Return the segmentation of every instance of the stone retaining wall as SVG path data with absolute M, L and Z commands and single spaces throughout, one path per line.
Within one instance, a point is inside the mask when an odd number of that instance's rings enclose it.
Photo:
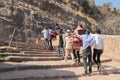
M 120 35 L 115 36 L 117 35 L 105 35 L 103 36 L 104 38 L 104 53 L 108 53 L 109 55 L 109 53 L 116 54 L 120 55 Z
M 116 54 L 120 55 L 120 35 L 115 36 L 117 35 L 103 35 L 104 41 L 104 54 L 110 54 L 108 53 L 112 54 Z M 56 46 L 56 40 L 54 40 L 53 43 L 54 46 Z M 82 52 L 82 47 L 81 50 Z

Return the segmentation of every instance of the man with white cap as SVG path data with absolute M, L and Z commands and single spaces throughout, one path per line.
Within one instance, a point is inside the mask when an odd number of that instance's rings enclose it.
M 70 33 L 72 32 L 68 29 L 64 35 L 64 40 L 66 36 L 67 37 L 69 34 Z

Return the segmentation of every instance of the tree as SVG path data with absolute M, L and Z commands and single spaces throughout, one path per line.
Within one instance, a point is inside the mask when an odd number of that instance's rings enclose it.
M 103 7 L 107 7 L 108 8 L 112 7 L 112 2 L 106 2 L 108 3 L 104 3 L 103 6 Z
M 118 11 L 116 12 L 120 13 L 120 8 L 116 10 Z
M 94 14 L 94 10 L 93 6 L 90 5 L 90 2 L 86 1 L 84 1 L 82 5 L 84 13 L 88 15 L 93 15 Z

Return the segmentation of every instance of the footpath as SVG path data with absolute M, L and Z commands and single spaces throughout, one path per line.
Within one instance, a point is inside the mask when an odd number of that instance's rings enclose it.
M 64 57 L 61 55 L 59 58 L 55 50 L 51 51 L 42 49 L 42 48 L 37 46 L 37 48 L 34 46 L 30 48 L 27 47 L 23 45 L 21 48 L 21 52 L 19 53 L 0 53 L 0 55 L 5 54 L 9 55 L 8 56 L 5 61 L 0 62 L 0 80 L 120 80 L 120 56 L 116 56 L 116 57 L 111 54 L 108 55 L 104 53 L 102 56 L 102 67 L 101 72 L 97 71 L 97 68 L 95 64 L 93 62 L 93 72 L 94 73 L 85 75 L 84 72 L 84 70 L 82 56 L 81 54 L 81 61 L 79 64 L 75 63 L 72 62 L 70 56 L 67 63 L 64 62 Z

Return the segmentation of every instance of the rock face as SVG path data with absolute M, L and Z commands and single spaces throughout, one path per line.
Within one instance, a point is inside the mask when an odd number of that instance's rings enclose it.
M 117 10 L 113 8 L 101 7 L 97 7 L 97 8 L 100 12 L 102 15 L 102 19 L 98 21 L 99 27 L 100 28 L 101 28 L 103 33 L 106 34 L 111 35 L 109 34 L 114 35 L 119 35 L 120 33 L 120 16 L 119 11 L 115 11 Z
M 5 33 L 2 28 L 4 26 L 3 23 L 6 24 L 9 22 L 10 22 L 10 27 L 8 27 L 8 30 L 12 28 L 11 32 L 5 31 L 9 33 L 7 36 L 7 37 L 11 35 L 14 30 L 12 30 L 16 27 L 23 30 L 22 32 L 25 33 L 23 32 L 27 33 L 27 31 L 32 30 L 32 32 L 35 32 L 35 34 L 39 34 L 39 33 L 41 29 L 42 28 L 46 26 L 51 26 L 53 29 L 56 23 L 57 23 L 64 28 L 68 28 L 73 29 L 81 22 L 85 23 L 84 27 L 90 27 L 91 25 L 91 23 L 90 22 L 82 12 L 82 7 L 81 5 L 83 1 L 87 1 L 85 0 L 74 0 L 76 1 L 70 0 L 1 0 L 0 3 L 0 15 L 1 23 L 1 28 L 4 33 L 5 34 Z M 14 23 L 16 25 L 11 25 Z M 6 30 L 6 27 L 3 28 Z M 7 35 L 3 35 L 2 37 L 5 36 Z
M 10 16 L 11 12 L 10 8 L 9 10 L 9 5 L 7 5 L 11 3 L 9 1 L 11 0 L 0 0 L 0 16 Z
M 1 33 L 0 37 L 2 37 L 2 40 L 7 40 L 9 36 L 11 36 L 14 30 L 14 28 L 17 28 L 21 30 L 17 30 L 16 37 L 20 32 L 20 35 L 27 37 L 27 35 L 29 32 L 29 31 L 33 32 L 34 36 L 32 37 L 35 37 L 40 33 L 41 29 L 47 26 L 52 26 L 50 27 L 54 28 L 56 23 L 58 23 L 61 27 L 61 28 L 65 29 L 65 30 L 69 28 L 69 29 L 74 30 L 78 24 L 79 23 L 80 23 L 85 27 L 92 29 L 96 27 L 93 26 L 99 25 L 97 23 L 99 23 L 100 24 L 99 26 L 106 26 L 106 23 L 110 21 L 106 21 L 101 18 L 101 16 L 104 17 L 104 14 L 100 12 L 102 11 L 100 10 L 98 11 L 94 4 L 94 0 L 91 1 L 87 0 L 0 0 L 0 31 L 1 29 L 0 35 Z M 89 1 L 90 3 L 89 7 L 88 5 L 89 8 L 83 7 L 83 4 L 86 5 L 85 2 L 85 1 Z M 111 28 L 106 28 L 101 32 L 105 33 L 108 31 L 103 31 L 109 29 L 108 32 Z M 116 28 L 114 31 L 120 32 L 120 31 L 117 26 Z M 86 11 L 88 12 L 87 17 L 84 10 L 87 9 Z M 89 14 L 91 13 L 93 14 L 93 11 L 94 13 L 94 15 L 92 15 L 92 16 Z M 102 14 L 98 16 L 98 12 Z M 93 19 L 89 17 L 90 15 L 91 17 L 94 17 L 94 19 Z M 119 19 L 117 19 L 117 22 L 119 22 Z M 92 10 L 90 12 L 88 10 Z M 102 23 L 100 23 L 98 22 L 101 22 L 102 20 Z M 95 8 L 96 9 L 91 9 L 93 8 Z M 115 20 L 117 18 L 116 16 Z M 103 23 L 105 24 L 101 25 Z M 112 26 L 114 24 L 113 22 Z M 96 17 L 97 15 L 97 19 Z M 97 22 L 95 21 L 99 21 Z M 116 25 L 118 26 L 120 25 Z M 99 27 L 101 28 L 103 27 Z M 91 7 L 90 6 L 93 6 Z M 16 25 L 13 25 L 14 24 Z
M 78 22 L 78 21 L 82 21 L 87 23 L 90 24 L 88 20 L 83 16 L 79 15 L 79 12 L 75 10 L 80 10 L 81 5 L 77 1 L 67 0 L 63 1 L 65 0 L 5 0 L 7 1 L 2 0 L 0 3 L 1 6 L 0 11 L 1 9 L 0 15 L 6 17 L 6 18 L 8 17 L 12 19 L 14 19 L 12 20 L 17 22 L 15 23 L 21 26 L 25 25 L 28 26 L 35 26 L 40 27 L 44 25 L 53 25 L 57 23 L 63 26 L 76 26 Z M 82 2 L 81 0 L 77 0 L 80 2 L 80 1 Z M 6 5 L 8 6 L 5 6 Z

